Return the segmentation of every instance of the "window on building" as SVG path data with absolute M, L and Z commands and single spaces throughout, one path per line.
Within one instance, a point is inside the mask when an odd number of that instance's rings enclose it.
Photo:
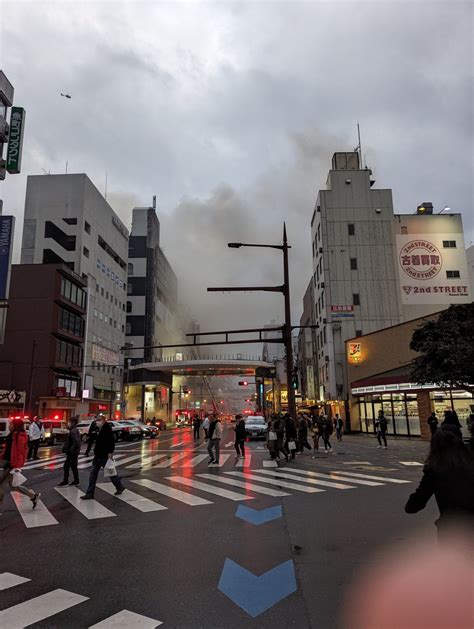
M 104 315 L 104 322 L 107 323 L 108 323 L 108 316 L 106 315 Z
M 98 315 L 98 310 L 96 309 L 94 309 L 94 317 L 97 317 Z
M 312 247 L 312 255 L 314 259 L 315 256 L 315 244 L 313 240 Z
M 91 228 L 90 224 L 86 221 L 84 223 L 84 229 L 86 233 L 90 234 Z
M 102 320 L 103 320 L 103 314 L 100 310 L 99 312 L 99 319 Z
M 353 305 L 360 305 L 360 295 L 358 294 L 353 294 Z
M 443 248 L 456 248 L 456 241 L 454 240 L 444 240 L 443 243 Z
M 63 277 L 61 280 L 61 296 L 82 308 L 86 308 L 87 297 L 85 291 L 80 287 L 73 283 L 68 279 Z
M 96 292 L 99 292 L 100 288 L 98 283 L 96 283 Z
M 83 247 L 83 255 L 87 258 L 89 258 L 89 249 L 85 247 Z
M 132 303 L 131 301 L 127 301 L 126 304 L 126 311 L 127 313 L 131 313 L 132 311 Z
M 103 287 L 101 287 L 101 296 L 105 296 L 104 295 L 105 292 Z
M 362 336 L 362 330 L 358 329 L 360 330 L 356 330 L 355 333 L 356 337 L 358 337 Z
M 115 299 L 115 306 L 119 305 L 118 304 L 118 301 L 116 297 Z
M 130 283 L 127 287 L 127 294 L 130 295 L 132 294 L 132 286 Z
M 321 224 L 318 225 L 317 234 L 317 242 L 319 243 L 321 235 Z
M 127 321 L 126 324 L 126 335 L 130 335 L 131 333 L 131 323 Z
M 446 277 L 449 279 L 460 278 L 460 271 L 458 270 L 447 270 L 446 273 Z
M 107 290 L 105 294 L 107 301 L 109 298 L 109 293 Z
M 129 276 L 133 276 L 134 272 L 134 268 L 133 263 L 128 263 L 128 274 Z
M 355 235 L 355 224 L 349 223 L 348 226 L 348 235 L 353 236 L 351 235 Z
M 350 261 L 350 266 L 351 270 L 357 270 L 357 259 L 355 258 L 351 258 Z
M 77 225 L 77 218 L 63 218 L 62 220 L 68 224 L 71 225 Z
M 404 234 L 406 235 L 408 232 L 408 230 L 406 226 L 402 226 L 401 228 L 401 232 L 402 236 Z
M 121 325 L 121 332 L 123 333 L 125 330 L 124 325 Z
M 323 342 L 325 345 L 327 341 L 326 332 L 326 327 L 324 327 L 323 330 Z
M 324 308 L 324 291 L 321 295 L 321 308 Z

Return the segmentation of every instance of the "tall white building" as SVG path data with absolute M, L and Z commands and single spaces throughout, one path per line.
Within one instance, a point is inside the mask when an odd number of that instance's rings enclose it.
M 316 332 L 316 345 L 318 376 L 314 380 L 319 383 L 318 399 L 334 405 L 335 412 L 343 413 L 348 394 L 347 367 L 345 341 L 368 333 L 447 308 L 451 303 L 464 303 L 471 300 L 461 218 L 460 214 L 433 214 L 432 205 L 427 203 L 413 214 L 394 215 L 391 189 L 375 189 L 371 169 L 360 167 L 358 152 L 334 154 L 325 189 L 319 192 L 311 222 L 313 265 L 313 319 L 319 326 Z
M 468 269 L 468 273 L 470 281 L 471 296 L 474 301 L 474 245 L 470 245 L 466 250 L 467 261 Z
M 33 176 L 28 176 L 21 257 L 21 264 L 38 264 L 64 262 L 77 274 L 88 281 L 88 299 L 86 339 L 82 388 L 87 391 L 86 396 L 93 400 L 110 400 L 114 391 L 120 391 L 123 374 L 123 360 L 120 350 L 124 346 L 127 292 L 127 265 L 129 232 L 99 191 L 85 174 L 66 174 Z M 91 411 L 101 410 L 100 405 L 91 403 Z

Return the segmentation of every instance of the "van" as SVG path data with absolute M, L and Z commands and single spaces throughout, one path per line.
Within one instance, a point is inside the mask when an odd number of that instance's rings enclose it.
M 61 441 L 65 441 L 66 437 L 68 433 L 67 425 L 66 421 L 60 420 L 41 420 L 45 432 L 43 442 L 50 446 L 54 446 L 57 443 Z

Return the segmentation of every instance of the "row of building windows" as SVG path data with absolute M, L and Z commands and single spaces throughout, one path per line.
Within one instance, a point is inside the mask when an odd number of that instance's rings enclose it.
M 85 327 L 84 319 L 80 316 L 73 313 L 63 308 L 61 308 L 59 312 L 59 329 L 70 333 L 76 336 L 80 337 L 84 337 L 84 325 Z
M 66 396 L 74 397 L 78 397 L 78 389 L 79 381 L 75 379 L 66 378 L 58 377 L 56 381 L 56 388 L 60 388 L 65 390 Z
M 104 321 L 104 323 L 108 324 L 116 329 L 120 328 L 120 323 L 116 320 L 109 316 L 104 314 L 102 311 L 98 311 L 97 309 L 94 309 L 94 317 L 98 318 L 100 321 Z M 121 330 L 123 333 L 124 329 L 124 325 L 121 325 Z
M 101 270 L 105 275 L 111 279 L 111 281 L 121 288 L 125 290 L 127 289 L 127 283 L 121 280 L 117 274 L 107 265 L 97 257 L 96 264 L 97 269 Z
M 98 244 L 123 270 L 127 270 L 127 266 L 125 262 L 108 244 L 99 234 L 98 239 Z
M 92 368 L 102 372 L 120 376 L 122 376 L 122 368 L 111 365 L 106 365 L 98 362 L 92 361 Z
M 86 293 L 83 289 L 72 282 L 68 279 L 63 277 L 61 280 L 61 296 L 62 296 L 71 302 L 77 305 L 83 309 L 86 309 L 87 299 Z
M 112 293 L 107 290 L 102 286 L 102 288 L 97 282 L 96 285 L 96 292 L 101 294 L 99 295 L 104 296 L 106 300 L 111 300 L 109 301 L 123 311 L 125 311 L 125 304 L 123 303 L 115 297 L 114 297 Z
M 71 366 L 77 367 L 82 366 L 82 358 L 83 352 L 82 348 L 78 346 L 63 340 L 57 340 L 56 347 L 56 362 Z

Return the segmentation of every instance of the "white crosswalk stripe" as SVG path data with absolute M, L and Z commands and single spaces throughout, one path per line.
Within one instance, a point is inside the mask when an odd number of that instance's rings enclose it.
M 313 487 L 309 487 L 292 483 L 285 481 L 281 481 L 264 477 L 247 472 L 225 472 L 226 474 L 238 476 L 251 479 L 250 480 L 273 485 L 307 493 L 315 493 L 325 491 L 321 489 Z
M 65 455 L 58 455 L 50 458 L 46 458 L 30 463 L 26 463 L 22 469 L 28 470 L 48 466 L 52 466 L 52 469 L 55 469 L 58 464 L 62 465 L 65 459 Z
M 186 442 L 182 441 L 171 445 L 172 448 L 175 448 L 186 444 L 184 443 Z
M 166 479 L 179 484 L 183 484 L 190 487 L 235 501 L 248 500 L 253 498 L 242 494 L 221 488 L 189 478 L 177 476 L 171 476 Z
M 220 454 L 219 459 L 219 463 L 214 463 L 209 465 L 209 467 L 214 468 L 220 468 L 224 466 L 224 465 L 230 457 L 230 454 Z
M 117 515 L 94 499 L 88 500 L 81 500 L 81 496 L 84 495 L 84 492 L 75 487 L 55 487 L 55 490 L 73 506 L 83 515 L 88 519 L 97 519 L 110 517 L 114 517 Z
M 155 461 L 156 461 L 164 458 L 168 456 L 164 453 L 159 453 L 161 454 L 156 454 L 151 456 L 147 456 L 137 463 L 132 464 L 127 466 L 127 469 L 140 469 L 138 468 L 146 469 L 150 469 Z
M 291 473 L 296 474 L 300 474 L 306 476 L 317 478 L 322 478 L 332 480 L 373 487 L 378 486 L 382 486 L 383 483 L 360 479 L 358 478 L 349 478 L 346 473 L 346 470 L 336 473 L 323 473 L 304 470 L 292 468 L 285 468 L 289 470 L 291 469 Z
M 26 527 L 29 528 L 33 528 L 58 524 L 58 522 L 49 511 L 41 500 L 38 500 L 36 508 L 34 510 L 31 500 L 26 496 L 17 492 L 13 491 L 11 495 Z
M 195 456 L 191 459 L 183 464 L 183 467 L 195 467 L 200 463 L 207 459 L 209 455 L 205 454 L 200 454 Z
M 153 491 L 157 492 L 191 506 L 197 506 L 209 504 L 213 503 L 207 500 L 182 491 L 148 479 L 139 479 L 131 481 L 134 483 L 150 489 Z
M 143 458 L 143 454 L 136 454 L 138 455 L 134 455 L 118 460 L 118 456 L 114 456 L 114 458 L 117 462 L 117 467 L 136 460 L 137 459 L 141 459 Z M 124 455 L 119 455 L 122 456 Z
M 89 629 L 154 629 L 163 623 L 161 622 L 150 618 L 127 610 L 123 610 L 110 617 L 96 624 L 92 625 Z
M 168 508 L 164 506 L 127 489 L 125 489 L 123 493 L 116 497 L 142 512 L 150 512 L 164 510 Z M 109 494 L 114 495 L 116 490 L 114 486 L 110 483 L 97 483 L 96 487 Z
M 30 581 L 30 579 L 26 578 L 7 572 L 0 574 L 0 591 L 25 583 Z
M 271 468 L 275 468 L 279 466 L 275 460 L 264 460 L 263 463 L 263 467 Z
M 411 481 L 378 476 L 349 472 L 346 470 L 344 470 L 344 475 L 352 479 L 352 477 L 366 479 L 378 481 L 391 483 L 400 484 L 410 483 Z M 332 473 L 337 474 L 339 473 L 334 471 Z
M 165 468 L 175 466 L 176 462 L 177 463 L 184 458 L 188 457 L 188 452 L 180 452 L 182 453 L 172 455 L 162 462 L 154 466 L 156 468 Z
M 91 467 L 94 459 L 94 456 L 90 456 L 84 460 L 79 464 L 78 465 L 78 469 L 85 469 Z M 114 452 L 114 457 L 113 457 L 117 464 L 118 465 L 122 462 L 121 459 L 127 455 L 125 454 L 115 454 Z M 142 455 L 138 455 L 136 456 L 140 456 Z M 134 459 L 137 457 L 133 457 Z
M 278 478 L 282 477 L 294 481 L 304 482 L 312 484 L 319 485 L 342 490 L 349 489 L 354 489 L 357 487 L 341 483 L 310 478 L 309 477 L 304 479 L 293 474 L 285 471 L 276 470 L 273 472 L 266 470 L 255 470 L 254 472 L 258 474 L 272 475 L 274 478 Z
M 289 494 L 285 492 L 258 485 L 249 481 L 240 481 L 236 479 L 227 478 L 213 474 L 198 474 L 199 477 L 225 484 L 245 489 L 245 490 L 275 497 L 280 497 L 289 496 Z
M 0 612 L 0 627 L 11 629 L 22 629 L 34 623 L 37 623 L 87 600 L 89 598 L 61 589 L 57 589 L 21 603 L 20 603 Z
M 239 467 L 250 468 L 252 459 L 252 455 L 246 450 L 246 453 L 244 459 L 238 459 L 236 463 L 236 467 L 241 468 Z

